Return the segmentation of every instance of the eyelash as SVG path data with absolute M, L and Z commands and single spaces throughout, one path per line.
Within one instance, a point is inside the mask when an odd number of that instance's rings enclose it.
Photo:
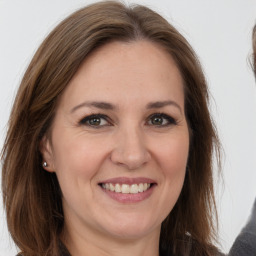
M 109 120 L 108 116 L 101 114 L 92 114 L 90 115 L 85 117 L 81 120 L 80 120 L 79 124 L 82 125 L 84 125 L 95 128 L 100 128 L 104 126 L 109 126 L 111 125 L 110 118 Z M 93 125 L 88 122 L 93 119 L 103 119 L 107 122 L 109 123 L 106 125 Z
M 171 116 L 164 113 L 155 113 L 151 115 L 150 115 L 148 119 L 147 120 L 148 123 L 148 120 L 153 120 L 151 119 L 156 117 L 158 118 L 162 118 L 167 120 L 167 123 L 162 125 L 154 125 L 157 126 L 160 128 L 162 127 L 166 127 L 172 125 L 177 125 L 177 120 L 174 119 L 176 118 L 171 117 Z
M 113 125 L 110 119 L 107 115 L 101 114 L 92 114 L 90 115 L 85 117 L 79 121 L 79 122 L 80 125 L 84 125 L 98 129 L 102 127 L 109 126 Z M 161 118 L 167 120 L 167 123 L 165 124 L 153 125 L 155 124 L 148 124 L 154 126 L 155 126 L 159 128 L 166 127 L 173 125 L 177 125 L 177 121 L 172 117 L 164 113 L 154 113 L 148 117 L 146 122 L 148 123 L 151 120 L 152 123 L 152 118 Z M 93 119 L 103 119 L 109 124 L 99 125 L 93 125 L 88 122 Z

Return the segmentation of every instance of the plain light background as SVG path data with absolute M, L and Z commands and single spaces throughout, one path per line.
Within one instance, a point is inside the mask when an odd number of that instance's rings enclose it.
M 223 161 L 223 183 L 216 179 L 216 188 L 220 220 L 219 234 L 220 238 L 220 244 L 224 252 L 228 251 L 238 233 L 245 223 L 249 215 L 256 193 L 256 86 L 249 62 L 251 54 L 251 32 L 256 19 L 256 0 L 217 0 L 213 1 L 205 0 L 152 0 L 144 1 L 138 0 L 134 3 L 144 4 L 159 12 L 186 37 L 199 56 L 207 78 L 212 96 L 211 103 L 212 112 L 215 119 L 225 154 Z M 95 1 L 69 0 L 0 0 L 0 148 L 2 146 L 6 129 L 6 125 L 15 93 L 24 72 L 28 64 L 39 45 L 46 35 L 64 18 L 73 11 Z M 2 201 L 0 205 L 0 256 L 13 256 L 17 252 L 7 231 Z

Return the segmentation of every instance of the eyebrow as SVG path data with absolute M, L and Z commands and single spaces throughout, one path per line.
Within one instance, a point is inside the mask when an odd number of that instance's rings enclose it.
M 88 102 L 84 102 L 72 108 L 70 112 L 72 113 L 78 109 L 84 107 L 92 107 L 100 109 L 109 110 L 113 110 L 117 109 L 117 107 L 110 103 L 98 101 L 90 101 Z M 179 110 L 182 114 L 182 110 L 180 106 L 174 101 L 170 100 L 168 101 L 161 101 L 151 102 L 146 105 L 146 107 L 147 109 L 162 108 L 166 106 L 173 106 L 179 109 Z
M 93 101 L 91 102 L 84 102 L 78 105 L 71 109 L 71 113 L 72 113 L 78 109 L 82 107 L 93 107 L 101 109 L 110 110 L 114 110 L 116 107 L 115 106 L 111 104 L 106 102 L 101 102 Z
M 162 108 L 166 106 L 174 106 L 179 109 L 179 110 L 182 114 L 182 110 L 179 104 L 178 104 L 174 101 L 171 100 L 167 101 L 160 101 L 148 103 L 146 107 L 148 109 L 158 108 Z

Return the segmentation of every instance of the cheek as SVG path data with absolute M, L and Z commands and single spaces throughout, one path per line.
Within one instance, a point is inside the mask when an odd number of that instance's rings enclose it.
M 94 178 L 97 174 L 100 168 L 100 166 L 104 158 L 104 153 L 100 148 L 102 144 L 96 143 L 92 140 L 88 140 L 83 136 L 70 136 L 65 135 L 65 140 L 59 141 L 54 145 L 54 153 L 55 171 L 62 191 L 63 197 L 63 204 L 73 209 L 80 205 L 85 205 L 84 201 L 86 197 L 86 202 L 90 202 L 94 197 L 93 190 L 91 190 L 95 182 Z
M 158 147 L 155 147 L 155 158 L 158 159 L 158 165 L 162 173 L 160 181 L 160 185 L 161 191 L 160 190 L 161 195 L 158 200 L 160 206 L 159 209 L 159 214 L 161 214 L 163 221 L 172 210 L 178 199 L 182 189 L 184 182 L 185 175 L 188 156 L 189 146 L 189 138 L 186 132 L 181 134 L 176 133 L 174 136 L 174 134 L 164 141 Z
M 185 134 L 186 135 L 180 136 L 175 136 L 170 142 L 163 145 L 159 151 L 159 157 L 160 161 L 161 169 L 163 173 L 164 181 L 164 186 L 166 205 L 169 205 L 170 209 L 169 210 L 173 207 L 177 200 L 180 194 L 181 190 L 183 186 L 185 176 L 187 163 L 189 148 L 189 136 Z
M 54 149 L 55 149 L 54 154 L 55 170 L 60 179 L 63 178 L 59 176 L 63 176 L 70 180 L 78 178 L 82 179 L 83 181 L 90 180 L 96 173 L 96 171 L 99 167 L 104 158 L 104 153 L 102 149 L 101 143 L 97 143 L 93 140 L 88 140 L 82 136 L 72 137 L 68 140 L 68 136 L 64 136 L 66 139 L 62 141 L 55 144 Z
M 159 161 L 162 169 L 166 176 L 176 176 L 183 175 L 186 168 L 188 156 L 189 146 L 189 140 L 188 136 L 184 135 L 184 136 L 177 137 L 164 144 L 159 147 L 158 154 Z

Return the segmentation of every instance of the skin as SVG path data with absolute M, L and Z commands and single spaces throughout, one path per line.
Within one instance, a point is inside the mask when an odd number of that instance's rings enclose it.
M 56 173 L 63 195 L 63 206 L 65 218 L 65 223 L 62 238 L 73 256 L 84 255 L 158 255 L 160 229 L 162 221 L 166 218 L 176 203 L 183 185 L 189 148 L 189 133 L 184 111 L 184 97 L 182 77 L 173 59 L 159 46 L 150 42 L 142 40 L 128 43 L 118 42 L 112 42 L 94 51 L 84 62 L 71 81 L 61 97 L 56 111 L 56 115 L 52 125 L 50 138 L 45 136 L 42 141 L 41 151 L 44 159 L 47 163 L 46 171 Z M 133 178 L 142 177 L 152 179 L 155 183 L 149 196 L 138 202 L 119 202 L 110 197 L 98 183 L 117 177 Z M 102 114 L 107 117 L 97 119 L 97 125 L 87 118 L 92 114 Z M 114 108 L 110 109 L 108 105 L 90 105 L 91 101 L 109 103 Z M 149 103 L 166 102 L 169 104 L 155 104 L 149 108 Z M 164 116 L 155 113 L 163 113 L 171 117 L 172 122 Z

